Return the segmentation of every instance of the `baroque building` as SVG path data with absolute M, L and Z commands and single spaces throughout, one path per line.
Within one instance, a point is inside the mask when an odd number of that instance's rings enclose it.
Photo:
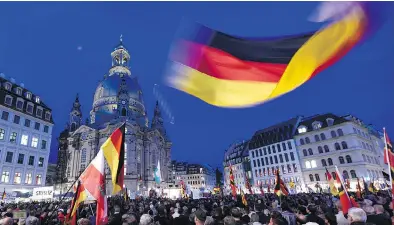
M 104 143 L 114 130 L 126 122 L 125 159 L 125 186 L 130 190 L 136 190 L 142 193 L 146 193 L 150 190 L 158 187 L 154 181 L 153 173 L 159 162 L 163 184 L 159 187 L 164 187 L 169 179 L 169 168 L 171 164 L 171 148 L 172 144 L 166 132 L 158 102 L 157 101 L 151 123 L 149 121 L 143 98 L 143 94 L 136 76 L 131 72 L 129 66 L 130 56 L 121 39 L 118 45 L 111 54 L 112 65 L 108 72 L 99 83 L 94 95 L 92 109 L 84 125 L 81 105 L 77 96 L 72 106 L 69 116 L 69 121 L 65 130 L 59 135 L 59 152 L 57 180 L 62 192 L 67 191 L 70 186 L 86 168 Z M 107 169 L 107 195 L 112 190 L 110 178 Z
M 206 164 L 195 164 L 191 163 L 183 162 L 172 161 L 173 172 L 172 177 L 173 184 L 175 184 L 175 187 L 180 187 L 182 180 L 189 190 L 212 191 L 216 184 L 215 170 L 210 165 Z
M 319 186 L 327 191 L 328 187 L 326 172 L 326 167 L 335 179 L 335 166 L 337 166 L 344 179 L 348 180 L 352 191 L 356 191 L 357 179 L 368 182 L 372 182 L 377 186 L 385 182 L 384 177 L 382 172 L 388 173 L 387 167 L 383 162 L 383 157 L 384 142 L 381 134 L 370 125 L 366 125 L 359 119 L 351 115 L 339 116 L 328 112 L 327 114 L 317 115 L 305 118 L 298 125 L 296 134 L 294 138 L 296 143 L 300 159 L 303 174 L 303 178 L 308 189 L 316 190 Z
M 23 84 L 17 84 L 13 78 L 7 79 L 4 74 L 0 74 L 0 171 L 1 176 L 0 185 L 0 189 L 6 191 L 8 200 L 12 197 L 17 197 L 19 192 L 30 192 L 37 187 L 45 186 L 50 146 L 52 135 L 53 122 L 51 109 L 41 100 L 40 96 L 25 88 Z

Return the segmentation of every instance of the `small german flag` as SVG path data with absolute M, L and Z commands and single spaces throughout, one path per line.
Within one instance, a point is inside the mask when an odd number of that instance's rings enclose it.
M 241 190 L 241 196 L 242 202 L 244 206 L 248 206 L 248 202 L 247 201 L 243 190 Z
M 289 193 L 289 192 L 283 181 L 282 181 L 280 177 L 280 172 L 278 168 L 276 171 L 276 183 L 274 191 L 276 195 L 277 194 L 279 196 L 283 195 L 287 196 Z
M 101 150 L 103 150 L 104 156 L 107 162 L 111 172 L 113 190 L 112 191 L 113 196 L 123 189 L 124 179 L 124 170 L 125 148 L 124 144 L 125 142 L 125 128 L 126 124 L 124 123 L 120 128 L 116 129 L 103 145 L 101 146 Z
M 5 187 L 2 195 L 2 199 L 3 201 L 6 197 Z
M 233 197 L 236 198 L 237 193 L 236 190 L 237 188 L 235 184 L 233 171 L 232 168 L 231 164 L 229 168 L 230 172 L 229 175 L 230 185 L 230 189 L 231 187 Z
M 83 185 L 79 180 L 75 191 L 74 197 L 71 203 L 70 214 L 69 219 L 70 217 L 72 221 L 71 224 L 74 225 L 75 225 L 77 220 L 77 211 L 78 209 L 80 204 L 87 198 L 87 193 L 86 195 L 85 189 Z

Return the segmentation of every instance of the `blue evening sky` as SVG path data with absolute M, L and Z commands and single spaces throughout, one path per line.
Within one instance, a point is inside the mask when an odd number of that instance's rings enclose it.
M 85 117 L 92 108 L 93 95 L 99 81 L 111 66 L 110 53 L 118 42 L 120 33 L 131 55 L 131 71 L 138 76 L 143 90 L 149 117 L 151 118 L 155 102 L 153 88 L 155 83 L 161 84 L 160 91 L 175 118 L 175 124 L 166 123 L 167 130 L 173 142 L 172 159 L 207 163 L 217 166 L 222 162 L 224 150 L 232 143 L 250 138 L 256 130 L 288 119 L 296 115 L 309 115 L 330 112 L 342 115 L 350 113 L 379 128 L 386 126 L 390 135 L 394 136 L 393 108 L 394 57 L 394 21 L 387 22 L 373 38 L 354 49 L 339 62 L 293 92 L 266 104 L 246 109 L 226 109 L 213 107 L 191 96 L 164 86 L 163 75 L 170 44 L 182 18 L 200 22 L 211 27 L 231 34 L 243 36 L 271 36 L 293 34 L 317 29 L 320 25 L 306 20 L 318 3 L 314 2 L 141 2 L 98 2 L 94 3 L 80 2 L 42 2 L 38 3 L 26 2 L 1 2 L 0 7 L 0 70 L 40 96 L 47 105 L 52 108 L 55 123 L 50 161 L 56 162 L 57 137 L 64 127 L 76 93 L 79 93 Z M 82 46 L 82 50 L 77 50 L 78 46 Z

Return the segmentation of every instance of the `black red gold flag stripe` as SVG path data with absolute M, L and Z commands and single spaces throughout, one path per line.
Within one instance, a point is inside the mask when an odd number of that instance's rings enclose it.
M 83 185 L 80 181 L 78 181 L 74 196 L 74 197 L 71 203 L 70 214 L 69 218 L 71 219 L 71 223 L 72 225 L 76 225 L 77 215 L 77 211 L 79 207 L 80 204 L 85 200 L 86 200 L 87 196 L 85 189 Z
M 236 194 L 236 190 L 237 188 L 235 184 L 233 171 L 232 167 L 230 164 L 229 171 L 230 171 L 229 173 L 230 189 L 231 187 L 233 197 L 236 198 L 237 192 Z
M 280 177 L 280 172 L 278 168 L 276 171 L 276 182 L 274 190 L 274 193 L 278 195 L 279 196 L 283 195 L 287 196 L 289 193 L 289 192 L 283 181 Z
M 342 206 L 342 210 L 344 214 L 347 214 L 349 209 L 352 208 L 352 203 L 347 193 L 347 192 L 343 186 L 341 180 L 340 174 L 337 171 L 336 173 L 336 177 L 337 183 L 341 184 L 340 185 L 338 189 L 340 202 Z
M 354 5 L 361 10 L 351 10 L 339 20 L 333 22 L 318 31 L 295 35 L 272 38 L 249 38 L 230 35 L 195 23 L 185 25 L 187 34 L 180 37 L 175 43 L 170 53 L 169 59 L 173 62 L 171 65 L 168 80 L 169 85 L 198 98 L 210 104 L 221 107 L 248 107 L 274 99 L 295 89 L 311 79 L 318 73 L 336 62 L 365 37 L 371 23 L 371 19 L 379 12 L 372 16 L 369 12 L 372 4 L 365 4 L 361 6 Z
M 107 140 L 101 147 L 103 153 L 111 172 L 112 184 L 113 189 L 111 194 L 116 194 L 123 189 L 124 179 L 124 171 L 125 149 L 124 145 L 125 141 L 125 130 L 126 124 L 124 123 L 123 125 L 115 130 Z

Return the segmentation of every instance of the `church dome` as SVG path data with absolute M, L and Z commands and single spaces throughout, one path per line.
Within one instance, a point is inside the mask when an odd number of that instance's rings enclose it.
M 112 66 L 109 71 L 108 75 L 105 75 L 103 80 L 98 85 L 95 92 L 92 111 L 91 112 L 91 123 L 104 123 L 116 118 L 123 117 L 137 121 L 140 125 L 147 126 L 148 122 L 141 88 L 136 77 L 131 75 L 129 64 L 130 56 L 123 44 L 121 38 L 121 42 L 111 54 L 112 60 Z

